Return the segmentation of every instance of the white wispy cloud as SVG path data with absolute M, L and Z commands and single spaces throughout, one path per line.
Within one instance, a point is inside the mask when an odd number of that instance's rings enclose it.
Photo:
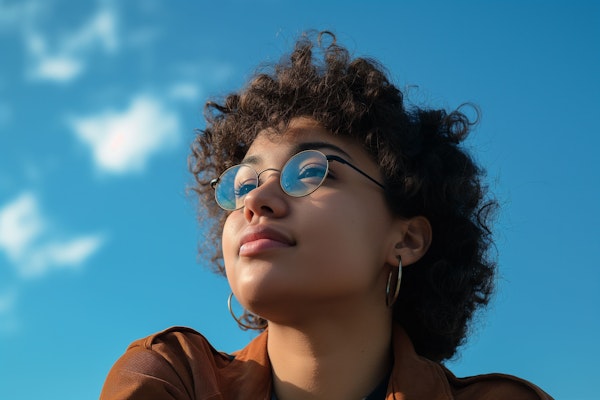
M 44 276 L 52 270 L 70 268 L 74 269 L 82 267 L 87 259 L 99 250 L 105 240 L 102 234 L 82 235 L 66 238 L 57 236 L 56 229 L 41 212 L 37 198 L 31 193 L 25 192 L 12 201 L 0 208 L 0 251 L 4 252 L 7 258 L 22 278 L 31 278 Z
M 119 174 L 142 171 L 146 165 L 151 156 L 176 145 L 179 139 L 179 119 L 176 113 L 171 110 L 156 98 L 146 95 L 139 95 L 132 100 L 127 109 L 120 111 L 105 111 L 95 115 L 84 117 L 70 118 L 70 124 L 77 137 L 91 149 L 96 166 L 102 171 Z
M 97 44 L 101 46 L 106 52 L 113 52 L 118 49 L 119 43 L 117 32 L 117 16 L 113 9 L 104 7 L 100 9 L 79 29 L 75 31 L 63 41 L 62 46 L 67 52 L 79 52 Z
M 58 82 L 69 82 L 82 74 L 87 66 L 87 58 L 95 51 L 102 50 L 106 54 L 114 53 L 119 47 L 117 16 L 113 9 L 103 6 L 80 27 L 67 33 L 53 43 L 49 44 L 48 35 L 40 32 L 33 22 L 27 23 L 23 29 L 26 49 L 29 55 L 28 78 L 35 80 L 46 80 Z
M 171 86 L 168 91 L 168 95 L 170 99 L 194 102 L 198 101 L 201 95 L 200 89 L 196 83 L 190 82 L 179 82 L 172 85 Z
M 25 256 L 29 248 L 42 233 L 46 228 L 38 209 L 36 200 L 33 195 L 29 193 L 23 194 L 0 210 L 0 246 L 7 254 L 10 259 L 14 260 L 18 260 Z
M 37 60 L 34 68 L 30 72 L 30 77 L 35 79 L 44 80 L 50 80 L 58 82 L 67 82 L 78 76 L 83 70 L 83 62 L 71 56 L 65 55 L 58 55 L 56 56 L 42 56 Z

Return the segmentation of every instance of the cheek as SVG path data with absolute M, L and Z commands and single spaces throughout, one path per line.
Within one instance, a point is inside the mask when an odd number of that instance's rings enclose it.
M 374 204 L 371 199 L 372 207 L 365 207 L 358 198 L 348 199 L 348 195 L 331 203 L 337 206 L 333 209 L 317 209 L 321 211 L 313 213 L 312 221 L 314 221 L 309 230 L 310 232 L 307 236 L 313 245 L 309 247 L 319 249 L 315 262 L 326 264 L 329 271 L 341 276 L 345 275 L 370 273 L 370 269 L 379 267 L 383 262 L 382 251 L 385 238 L 385 228 L 389 223 L 377 209 L 378 204 Z
M 236 233 L 239 229 L 237 227 L 239 224 L 237 216 L 235 213 L 231 213 L 226 220 L 223 228 L 222 239 L 222 250 L 224 262 L 228 280 L 231 278 L 231 266 L 237 254 Z

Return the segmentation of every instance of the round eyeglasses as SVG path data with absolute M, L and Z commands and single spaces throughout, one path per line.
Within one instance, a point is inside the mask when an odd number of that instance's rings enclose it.
M 293 197 L 302 197 L 311 194 L 324 182 L 329 170 L 329 161 L 336 161 L 347 165 L 383 189 L 384 186 L 361 170 L 344 159 L 335 155 L 326 155 L 316 150 L 304 150 L 291 157 L 280 171 L 275 169 L 268 169 L 258 172 L 249 164 L 241 164 L 233 166 L 224 171 L 217 179 L 213 179 L 210 184 L 215 191 L 215 198 L 218 205 L 225 210 L 231 211 L 243 208 L 245 196 L 259 186 L 260 175 L 267 171 L 276 171 L 280 172 L 280 186 L 285 193 Z

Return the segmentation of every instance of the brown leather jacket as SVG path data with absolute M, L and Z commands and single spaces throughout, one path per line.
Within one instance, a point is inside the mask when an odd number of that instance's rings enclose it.
M 216 351 L 202 335 L 189 328 L 174 327 L 132 343 L 110 371 L 100 396 L 100 400 L 138 399 L 253 400 L 270 400 L 272 386 L 271 369 L 267 353 L 267 332 L 262 333 L 243 349 L 230 355 Z M 450 399 L 465 400 L 508 400 L 551 399 L 551 397 L 534 385 L 522 379 L 502 374 L 489 374 L 459 379 L 441 365 L 416 354 L 410 340 L 402 328 L 396 327 L 394 333 L 394 363 L 387 391 L 386 400 L 446 400 Z

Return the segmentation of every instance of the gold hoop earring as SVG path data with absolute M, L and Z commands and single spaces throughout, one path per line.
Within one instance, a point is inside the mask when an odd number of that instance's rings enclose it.
M 231 315 L 236 322 L 242 329 L 246 330 L 250 329 L 251 330 L 261 330 L 266 328 L 267 327 L 267 323 L 266 322 L 263 324 L 259 326 L 252 326 L 247 324 L 242 321 L 244 317 L 240 318 L 237 317 L 234 313 L 232 309 L 232 299 L 234 295 L 232 291 L 228 297 L 227 304 L 228 308 Z M 243 313 L 246 314 L 246 311 Z
M 386 306 L 391 308 L 396 301 L 398 297 L 401 284 L 402 274 L 402 263 L 401 258 L 402 257 L 398 256 L 398 269 L 396 283 L 393 292 L 390 292 L 391 287 L 392 283 L 393 270 L 389 272 L 386 288 Z

